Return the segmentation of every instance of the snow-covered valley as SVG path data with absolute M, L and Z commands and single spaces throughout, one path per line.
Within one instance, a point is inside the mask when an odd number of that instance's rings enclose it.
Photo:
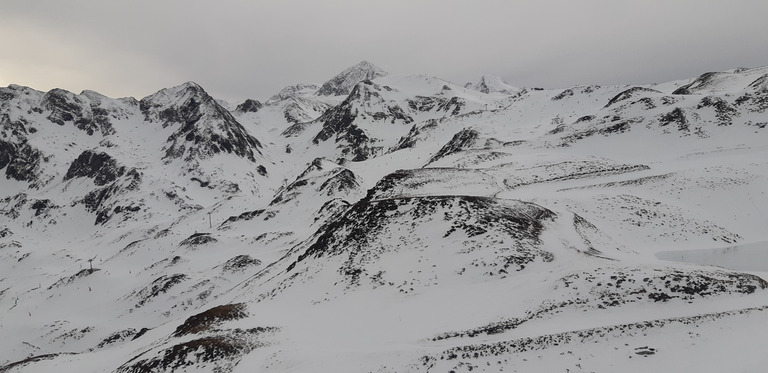
M 768 363 L 764 351 L 768 341 L 768 230 L 768 68 L 737 69 L 671 82 L 638 86 L 581 86 L 554 90 L 515 87 L 498 78 L 485 77 L 475 84 L 459 85 L 431 76 L 394 76 L 365 61 L 322 84 L 301 84 L 287 88 L 263 102 L 251 99 L 236 104 L 217 101 L 192 81 L 142 98 L 108 98 L 95 92 L 39 91 L 19 86 L 0 87 L 0 312 L 0 372 L 306 372 L 452 372 L 478 371 L 645 372 L 649 371 L 760 372 Z

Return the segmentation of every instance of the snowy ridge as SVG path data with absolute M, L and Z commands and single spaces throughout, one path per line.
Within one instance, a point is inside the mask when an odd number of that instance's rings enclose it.
M 358 83 L 365 80 L 371 80 L 383 76 L 387 76 L 386 72 L 371 63 L 367 61 L 363 61 L 349 68 L 325 83 L 317 90 L 317 94 L 321 96 L 339 96 L 348 95 L 353 87 Z
M 483 76 L 478 83 L 468 83 L 464 86 L 486 94 L 493 93 L 498 93 L 506 95 L 517 95 L 523 92 L 523 89 L 518 87 L 513 86 L 504 81 L 500 76 Z
M 499 78 L 483 77 L 478 84 L 462 86 L 431 76 L 393 76 L 364 61 L 321 85 L 291 85 L 265 102 L 249 99 L 236 106 L 217 101 L 192 81 L 140 99 L 106 97 L 95 92 L 39 91 L 15 85 L 0 89 L 0 333 L 7 341 L 0 350 L 0 372 L 365 371 L 380 372 L 579 371 L 759 371 L 767 362 L 763 351 L 768 333 L 768 266 L 746 271 L 727 267 L 740 259 L 760 264 L 765 251 L 768 173 L 766 68 L 736 69 L 673 82 L 636 86 L 581 86 L 551 90 L 515 88 Z M 696 256 L 704 256 L 717 266 L 692 264 Z

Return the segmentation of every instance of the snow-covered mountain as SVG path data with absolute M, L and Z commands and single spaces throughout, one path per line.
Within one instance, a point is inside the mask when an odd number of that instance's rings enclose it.
M 672 82 L 635 86 L 581 86 L 551 90 L 519 88 L 493 76 L 463 87 L 433 76 L 392 76 L 368 62 L 361 62 L 321 85 L 305 83 L 287 87 L 267 100 L 248 99 L 237 105 L 217 101 L 192 81 L 140 99 L 106 97 L 95 92 L 40 91 L 15 85 L 0 89 L 0 333 L 0 372 L 204 372 L 294 371 L 382 372 L 547 371 L 593 372 L 698 371 L 763 371 L 768 333 L 768 237 L 765 233 L 768 177 L 768 68 L 735 69 Z
M 487 94 L 490 93 L 498 93 L 508 95 L 517 95 L 525 91 L 521 88 L 513 86 L 506 82 L 499 76 L 483 76 L 479 82 L 475 83 L 468 83 L 464 86 Z
M 360 82 L 366 80 L 372 80 L 376 78 L 388 75 L 388 73 L 368 61 L 363 61 L 345 70 L 325 83 L 318 89 L 317 94 L 321 96 L 345 96 L 349 94 L 354 86 Z

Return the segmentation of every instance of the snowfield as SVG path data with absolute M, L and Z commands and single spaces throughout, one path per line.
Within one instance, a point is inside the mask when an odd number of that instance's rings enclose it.
M 140 99 L 111 99 L 95 92 L 39 91 L 15 85 L 0 89 L 0 332 L 0 372 L 451 372 L 678 372 L 763 372 L 768 363 L 764 347 L 768 345 L 768 144 L 768 68 L 736 69 L 679 81 L 638 86 L 582 86 L 552 90 L 516 87 L 495 76 L 462 86 L 430 76 L 393 76 L 365 61 L 320 84 L 296 84 L 261 102 L 251 99 L 235 106 L 216 100 L 192 81 Z

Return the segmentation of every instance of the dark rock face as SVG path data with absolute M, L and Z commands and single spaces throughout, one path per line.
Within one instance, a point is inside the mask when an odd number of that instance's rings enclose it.
M 59 279 L 57 282 L 48 287 L 48 290 L 58 287 L 67 285 L 71 283 L 80 278 L 86 277 L 101 270 L 97 268 L 90 269 L 92 268 L 87 268 L 81 270 L 77 273 L 71 276 Z
M 430 119 L 425 122 L 421 124 L 416 124 L 409 130 L 408 134 L 400 138 L 400 139 L 396 145 L 390 149 L 391 152 L 414 147 L 419 140 L 420 135 L 424 133 L 437 129 L 440 120 L 434 119 Z
M 118 331 L 113 333 L 107 337 L 102 340 L 96 347 L 96 349 L 100 349 L 113 344 L 123 342 L 129 340 L 129 338 L 132 338 L 137 335 L 137 331 L 131 327 L 127 329 Z
M 44 199 L 40 200 L 36 200 L 30 207 L 35 211 L 35 216 L 46 215 L 51 211 L 49 210 L 60 208 L 54 202 L 49 199 Z
M 264 345 L 257 340 L 261 334 L 274 332 L 277 328 L 263 328 L 259 327 L 246 330 L 239 329 L 229 330 L 212 335 L 205 336 L 192 340 L 179 343 L 159 351 L 147 352 L 138 355 L 144 359 L 129 361 L 114 372 L 119 373 L 144 373 L 185 371 L 187 367 L 192 366 L 197 368 L 205 367 L 204 371 L 219 372 L 232 372 L 242 358 L 253 350 Z
M 321 86 L 316 94 L 323 96 L 340 96 L 350 94 L 350 89 L 360 82 L 366 80 L 372 80 L 379 77 L 388 75 L 387 73 L 367 61 L 362 62 L 344 71 Z
M 748 87 L 756 91 L 756 93 L 768 93 L 768 74 L 765 74 L 758 78 L 748 85 Z
M 319 189 L 319 191 L 329 196 L 331 196 L 341 192 L 357 189 L 360 187 L 355 174 L 351 170 L 343 169 L 336 174 L 322 183 Z
M 479 137 L 479 133 L 472 129 L 467 128 L 455 134 L 453 138 L 445 145 L 430 159 L 430 163 L 452 154 L 473 146 Z
M 248 221 L 260 216 L 267 210 L 263 209 L 258 209 L 260 210 L 249 211 L 242 213 L 237 216 L 232 216 L 227 219 L 224 223 L 222 223 L 220 228 L 228 228 L 231 224 L 242 221 Z
M 123 206 L 117 205 L 117 197 L 130 191 L 134 191 L 138 189 L 142 181 L 142 175 L 137 169 L 130 169 L 110 183 L 100 188 L 88 192 L 83 199 L 78 202 L 83 204 L 88 211 L 96 214 L 96 225 L 107 223 L 117 213 L 129 214 L 140 210 L 140 206 Z M 106 174 L 111 175 L 111 173 Z
M 263 106 L 263 104 L 256 100 L 251 99 L 247 99 L 236 107 L 236 111 L 240 113 L 247 113 L 251 112 L 254 113 L 259 111 Z
M 431 222 L 445 230 L 443 238 L 448 238 L 455 234 L 466 235 L 467 240 L 463 242 L 467 251 L 487 249 L 489 240 L 503 240 L 509 249 L 496 256 L 475 264 L 483 267 L 506 271 L 522 271 L 528 264 L 538 260 L 548 262 L 554 259 L 552 254 L 538 247 L 539 237 L 544 227 L 544 223 L 555 216 L 553 212 L 537 205 L 516 201 L 500 202 L 491 198 L 464 196 L 441 196 L 385 199 L 372 201 L 367 198 L 357 203 L 341 217 L 334 220 L 322 228 L 316 241 L 286 269 L 291 272 L 302 261 L 313 258 L 341 256 L 347 258 L 339 272 L 351 284 L 359 284 L 362 277 L 376 276 L 368 271 L 367 264 L 374 263 L 386 252 L 397 251 L 400 246 L 415 250 L 424 243 L 419 243 L 418 233 L 410 231 L 413 227 Z M 384 245 L 393 229 L 397 230 L 402 245 Z M 403 280 L 392 279 L 393 284 Z
M 210 157 L 220 153 L 229 153 L 256 162 L 255 155 L 261 155 L 261 143 L 247 132 L 243 126 L 233 117 L 231 113 L 222 107 L 198 85 L 193 83 L 186 83 L 185 85 L 168 90 L 163 90 L 140 101 L 140 108 L 147 121 L 160 121 L 164 127 L 180 124 L 180 128 L 172 133 L 167 140 L 168 146 L 163 160 L 169 161 L 179 158 L 189 161 L 195 159 Z
M 81 201 L 89 212 L 96 213 L 97 217 L 96 218 L 95 224 L 102 224 L 109 221 L 111 209 L 107 207 L 107 200 L 114 195 L 118 193 L 119 188 L 113 184 L 111 186 L 94 190 L 88 193 Z
M 463 99 L 456 97 L 452 97 L 449 99 L 444 97 L 424 96 L 417 96 L 413 99 L 409 99 L 408 102 L 409 107 L 413 110 L 423 112 L 435 110 L 450 113 L 450 115 L 458 115 L 466 104 L 466 103 Z
M 291 201 L 305 193 L 314 193 L 321 194 L 331 197 L 342 193 L 359 189 L 360 185 L 356 175 L 347 168 L 338 167 L 325 171 L 322 165 L 324 158 L 316 158 L 295 180 L 280 191 L 270 203 L 270 206 L 281 204 Z M 320 171 L 323 172 L 322 177 L 318 180 L 317 176 L 313 176 L 309 174 Z M 315 185 L 323 180 L 319 187 Z
M 394 103 L 385 100 L 379 93 L 389 88 L 368 81 L 363 81 L 356 86 L 345 100 L 337 106 L 328 110 L 316 120 L 323 123 L 322 129 L 313 139 L 313 143 L 317 144 L 335 137 L 335 141 L 342 150 L 341 155 L 356 161 L 366 160 L 384 150 L 380 147 L 371 146 L 376 139 L 369 137 L 367 133 L 355 124 L 355 120 L 359 117 L 365 120 L 370 116 L 375 121 L 381 121 L 393 124 L 399 121 L 405 124 L 413 123 L 413 119 L 403 108 Z M 373 112 L 360 109 L 380 106 L 379 111 Z M 301 130 L 297 128 L 293 132 Z
M 78 157 L 70 166 L 64 178 L 64 182 L 77 177 L 85 177 L 92 178 L 97 186 L 102 186 L 115 181 L 119 177 L 124 175 L 126 170 L 124 166 L 120 166 L 114 158 L 103 152 L 97 152 L 90 150 L 86 150 L 78 156 Z
M 26 136 L 37 131 L 24 117 L 20 117 L 15 121 L 11 120 L 10 115 L 6 113 L 0 115 L 0 133 L 5 140 L 16 142 L 22 142 L 26 140 Z
M 227 261 L 224 265 L 222 269 L 223 271 L 232 273 L 236 272 L 243 271 L 247 268 L 253 266 L 261 265 L 261 261 L 252 257 L 248 255 L 239 255 Z
M 214 243 L 218 241 L 208 233 L 194 233 L 194 234 L 185 239 L 186 240 L 181 241 L 180 246 L 185 246 L 189 248 L 196 248 L 203 245 L 210 243 Z
M 681 132 L 688 132 L 690 131 L 688 119 L 687 119 L 684 111 L 681 108 L 677 107 L 669 113 L 663 115 L 659 118 L 659 122 L 662 127 L 671 124 L 676 124 Z
M 60 89 L 55 89 L 46 93 L 43 99 L 42 106 L 51 112 L 47 118 L 52 122 L 62 126 L 68 123 L 73 123 L 79 129 L 85 131 L 90 135 L 98 132 L 105 136 L 115 132 L 109 120 L 109 114 L 105 109 L 101 108 L 95 103 L 89 104 L 79 97 L 70 92 Z
M 626 100 L 635 96 L 639 93 L 652 93 L 661 94 L 661 92 L 656 90 L 640 87 L 633 87 L 624 91 L 623 91 L 612 98 L 609 101 L 604 107 L 607 108 L 618 102 Z
M 318 120 L 324 123 L 321 131 L 311 140 L 314 144 L 331 139 L 335 134 L 336 138 L 336 142 L 345 141 L 350 145 L 343 150 L 342 154 L 353 154 L 353 160 L 363 160 L 368 158 L 369 154 L 369 150 L 366 145 L 371 140 L 365 133 L 365 132 L 354 124 L 354 120 L 358 115 L 358 110 L 354 108 L 353 102 L 362 97 L 361 88 L 357 85 L 350 95 L 341 104 L 322 115 Z
M 169 291 L 170 289 L 184 281 L 189 279 L 189 276 L 177 273 L 169 276 L 165 275 L 161 276 L 137 293 L 139 300 L 135 307 L 138 308 L 160 295 Z
M 721 73 L 713 72 L 709 72 L 703 74 L 691 83 L 687 85 L 682 86 L 671 93 L 674 95 L 689 95 L 694 93 L 697 88 L 704 88 L 709 85 L 712 80 Z
M 44 159 L 43 154 L 38 150 L 33 148 L 25 141 L 19 144 L 12 143 L 0 140 L 0 169 L 5 168 L 6 178 L 33 183 L 36 183 L 41 161 Z
M 559 94 L 553 97 L 552 96 L 552 101 L 558 101 L 568 97 L 570 97 L 574 95 L 574 91 L 571 89 L 566 89 Z
M 230 304 L 214 307 L 203 312 L 192 316 L 186 319 L 185 322 L 176 329 L 172 336 L 178 337 L 190 334 L 198 334 L 204 332 L 225 321 L 232 320 L 241 319 L 247 316 L 246 307 L 242 302 L 235 304 Z

